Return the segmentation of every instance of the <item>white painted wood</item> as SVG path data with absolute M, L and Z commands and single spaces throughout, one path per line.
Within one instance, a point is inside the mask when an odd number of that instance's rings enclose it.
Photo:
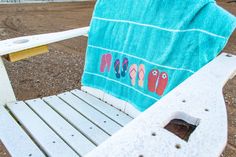
M 142 112 L 141 112 L 134 107 L 134 106 L 127 102 L 126 101 L 125 108 L 124 112 L 131 116 L 131 117 L 135 118 L 139 116 Z
M 46 45 L 57 42 L 72 38 L 82 36 L 88 33 L 89 29 L 89 27 L 84 27 L 82 28 L 74 29 L 66 31 L 53 33 L 36 35 L 31 36 L 27 36 L 10 39 L 0 41 L 0 48 L 1 46 L 0 52 L 0 56 L 1 56 L 15 52 L 40 46 L 45 45 Z
M 108 133 L 110 135 L 111 135 L 118 131 L 121 127 L 120 125 L 103 114 L 80 99 L 71 93 L 69 92 L 64 93 L 59 95 L 58 96 L 66 102 L 76 110 L 93 122 Z
M 59 136 L 55 134 L 55 132 L 48 127 L 24 102 L 18 102 L 16 103 L 12 103 L 6 104 L 14 115 L 35 140 L 40 146 L 48 156 L 53 156 L 58 157 L 56 156 L 65 157 L 76 157 L 79 155 L 73 151 Z
M 190 157 L 213 157 L 220 156 L 227 142 L 227 114 L 225 104 L 222 93 L 222 87 L 228 79 L 236 74 L 236 56 L 229 57 L 225 54 L 222 54 L 185 81 L 164 97 L 135 119 L 97 148 L 87 155 L 89 157 L 101 157 L 114 156 L 119 157 L 123 156 L 136 157 L 142 155 L 145 157 L 161 156 Z M 190 122 L 198 125 L 194 132 L 190 136 L 188 142 L 181 139 L 165 129 L 164 126 L 168 124 L 169 121 L 177 118 L 181 118 Z M 154 131 L 157 136 L 151 136 Z M 175 147 L 178 145 L 179 149 Z
M 69 145 L 80 155 L 83 156 L 96 147 L 96 146 L 83 135 L 77 130 L 73 127 L 64 119 L 50 107 L 42 100 L 40 99 L 33 99 L 35 100 L 30 100 L 26 101 L 26 102 L 34 112 L 36 112 L 40 118 L 44 120 L 44 122 L 48 125 Z
M 102 91 L 101 90 L 86 86 L 82 86 L 81 89 L 81 90 L 86 92 L 96 97 L 113 106 L 118 109 L 119 109 L 127 114 L 133 118 L 136 118 L 141 112 L 139 111 L 130 104 L 127 102 L 113 96 Z
M 119 109 L 124 112 L 125 111 L 126 101 L 119 99 L 109 94 L 105 93 L 104 94 L 104 101 L 109 104 L 113 106 L 118 109 Z
M 1 121 L 0 128 L 0 139 L 8 150 L 12 157 L 25 157 L 29 156 L 36 157 L 43 157 L 45 156 L 30 138 L 24 131 L 17 123 L 3 106 L 4 105 L 0 105 L 0 123 Z
M 7 72 L 5 68 L 4 63 L 1 57 L 0 58 L 0 103 L 1 101 L 0 105 L 3 104 L 8 103 L 6 102 L 11 102 L 16 101 L 16 97 L 15 97 L 13 89 L 11 85 L 11 83 L 8 76 Z
M 109 135 L 102 130 L 87 119 L 78 112 L 72 108 L 66 103 L 56 96 L 49 96 L 51 97 L 47 97 L 43 98 L 44 101 L 48 103 L 49 107 L 50 106 L 62 116 L 69 122 L 77 129 L 79 130 L 85 135 L 92 141 L 96 144 L 98 145 L 105 141 L 108 137 L 109 139 Z
M 113 107 L 104 102 L 101 101 L 95 97 L 91 95 L 76 89 L 70 92 L 74 94 L 78 97 L 82 100 L 83 100 L 88 103 L 88 104 L 92 106 L 106 115 L 123 126 L 132 121 L 132 118 L 128 116 L 124 113 Z
M 99 99 L 104 100 L 104 95 L 105 93 L 101 90 L 93 88 L 87 86 L 83 86 L 82 85 L 81 90 L 90 94 L 98 98 Z

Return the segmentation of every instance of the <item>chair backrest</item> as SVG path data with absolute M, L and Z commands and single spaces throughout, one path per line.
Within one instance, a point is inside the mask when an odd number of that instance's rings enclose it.
M 120 0 L 114 1 L 102 0 L 98 0 L 93 14 L 89 36 L 84 72 L 82 80 L 82 85 L 99 89 L 114 96 L 129 102 L 140 111 L 144 111 L 146 109 L 210 61 L 222 50 L 236 25 L 235 17 L 231 15 L 220 7 L 212 0 L 189 0 L 179 1 L 167 0 L 163 1 L 151 0 Z

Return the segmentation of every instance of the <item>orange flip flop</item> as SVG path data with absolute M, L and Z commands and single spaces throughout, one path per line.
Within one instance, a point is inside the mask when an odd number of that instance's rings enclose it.
M 160 96 L 162 96 L 167 85 L 168 81 L 168 74 L 166 72 L 162 72 L 160 75 L 157 88 L 156 89 L 156 93 Z
M 136 78 L 137 69 L 137 65 L 136 64 L 132 64 L 129 70 L 130 80 L 131 78 L 131 83 L 134 87 L 135 84 Z
M 144 83 L 145 71 L 145 67 L 142 63 L 139 67 L 139 69 L 138 73 L 139 71 L 138 75 L 139 81 L 138 80 L 138 85 L 141 87 L 143 87 Z
M 153 70 L 149 72 L 148 79 L 148 88 L 150 92 L 155 92 L 156 88 L 156 84 L 159 76 L 159 71 L 157 69 L 153 69 Z

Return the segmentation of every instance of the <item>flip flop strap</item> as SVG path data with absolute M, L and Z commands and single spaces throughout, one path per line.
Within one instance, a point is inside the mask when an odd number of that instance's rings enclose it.
M 145 73 L 143 69 L 140 69 L 139 74 L 138 76 L 141 81 L 140 74 L 142 72 L 144 76 Z M 142 81 L 144 78 L 143 76 Z
M 119 61 L 116 61 L 115 64 L 115 69 L 119 63 Z
M 134 71 L 137 72 L 135 68 L 132 68 L 129 73 L 130 74 Z M 130 78 L 132 78 L 131 75 L 130 76 Z
M 125 60 L 122 65 L 123 67 L 123 65 L 128 63 L 128 60 Z

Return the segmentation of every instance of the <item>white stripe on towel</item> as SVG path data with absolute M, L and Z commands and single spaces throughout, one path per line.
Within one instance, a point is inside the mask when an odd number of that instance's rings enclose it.
M 226 37 L 212 33 L 205 30 L 199 29 L 194 28 L 190 29 L 181 30 L 175 29 L 164 28 L 162 27 L 149 24 L 145 24 L 132 21 L 124 20 L 111 19 L 98 17 L 93 17 L 93 19 L 95 19 L 99 20 L 112 22 L 123 23 L 127 23 L 136 25 L 141 26 L 153 28 L 165 31 L 172 32 L 177 32 L 181 33 L 188 32 L 199 32 L 207 34 L 211 36 L 217 37 L 219 38 L 226 39 Z
M 189 69 L 180 68 L 176 68 L 174 67 L 168 66 L 157 64 L 153 62 L 147 60 L 143 58 L 142 58 L 126 53 L 115 50 L 113 50 L 97 46 L 92 45 L 88 45 L 88 47 L 99 49 L 103 50 L 117 53 L 128 56 L 134 58 L 141 60 L 144 62 L 149 63 L 147 64 L 152 64 L 152 65 L 164 68 L 171 69 L 171 70 L 186 71 L 192 73 L 194 73 L 194 71 Z
M 90 72 L 84 71 L 85 74 L 93 75 L 99 77 L 103 78 L 110 81 L 117 83 L 128 88 L 132 89 L 137 92 L 145 96 L 155 100 L 157 101 L 160 100 L 156 98 L 146 94 L 138 90 L 131 86 L 125 84 L 116 80 L 112 79 L 102 75 Z

